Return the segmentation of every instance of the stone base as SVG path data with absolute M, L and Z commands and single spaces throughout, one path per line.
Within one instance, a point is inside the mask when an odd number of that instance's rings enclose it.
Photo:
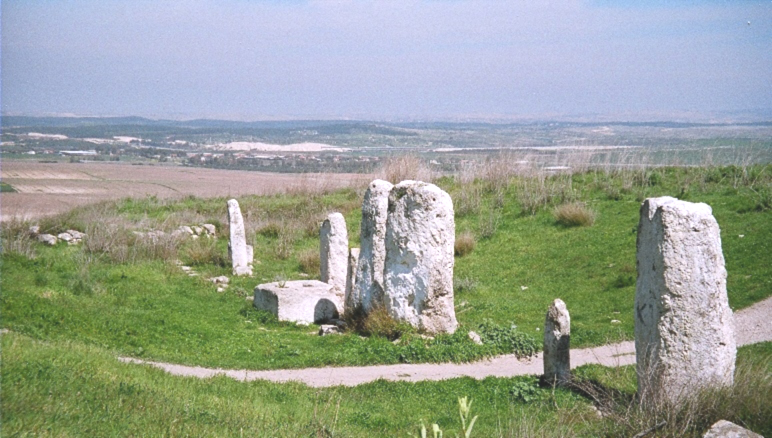
M 332 285 L 315 280 L 302 280 L 298 281 L 276 282 L 258 285 L 254 292 L 254 306 L 259 309 L 269 311 L 278 317 L 279 321 L 288 321 L 300 324 L 308 324 L 327 321 L 339 317 L 342 313 L 343 307 L 342 298 L 333 292 Z

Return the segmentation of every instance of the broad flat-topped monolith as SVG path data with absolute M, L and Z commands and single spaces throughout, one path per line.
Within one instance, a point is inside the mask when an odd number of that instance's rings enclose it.
M 252 275 L 252 247 L 247 245 L 245 229 L 243 219 L 239 205 L 235 199 L 227 200 L 230 237 L 228 246 L 229 256 L 232 262 L 233 275 Z
M 646 199 L 641 207 L 637 241 L 637 263 L 638 275 L 635 300 L 635 338 L 639 393 L 644 402 L 670 401 L 674 403 L 702 388 L 732 384 L 736 353 L 733 316 L 728 304 L 725 265 L 721 247 L 720 230 L 709 206 L 703 203 L 690 203 L 670 197 Z
M 375 306 L 383 306 L 384 283 L 383 279 L 385 256 L 385 241 L 389 193 L 393 185 L 387 181 L 376 179 L 369 184 L 364 196 L 362 206 L 362 215 L 360 231 L 360 255 L 356 273 L 356 286 L 352 291 L 351 299 L 347 303 L 347 308 L 359 306 L 367 313 Z
M 320 261 L 321 281 L 329 284 L 333 286 L 333 289 L 343 300 L 345 292 L 349 249 L 347 231 L 345 220 L 341 213 L 331 213 L 323 223 L 320 230 Z
M 570 381 L 570 316 L 565 304 L 562 300 L 556 298 L 550 306 L 546 315 L 544 331 L 543 356 L 544 374 L 542 378 L 543 382 L 547 384 L 560 386 L 564 385 Z
M 333 291 L 331 285 L 315 280 L 276 282 L 258 285 L 254 291 L 254 306 L 259 309 L 268 311 L 276 315 L 279 321 L 288 321 L 303 324 L 308 324 L 328 321 L 339 317 L 342 313 L 343 304 L 340 296 Z
M 395 319 L 406 322 L 429 333 L 453 333 L 457 327 L 454 306 L 453 279 L 455 228 L 452 198 L 437 186 L 428 183 L 408 180 L 400 183 L 391 189 L 388 201 L 388 212 L 385 241 L 384 286 L 384 300 L 387 311 Z

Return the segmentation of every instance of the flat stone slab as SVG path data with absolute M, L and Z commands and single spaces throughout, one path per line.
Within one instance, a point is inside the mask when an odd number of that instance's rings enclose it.
M 299 324 L 308 324 L 326 321 L 337 318 L 342 314 L 343 308 L 342 297 L 333 291 L 333 285 L 316 280 L 302 280 L 298 281 L 276 282 L 258 285 L 254 292 L 254 307 L 271 312 L 281 321 L 295 322 Z

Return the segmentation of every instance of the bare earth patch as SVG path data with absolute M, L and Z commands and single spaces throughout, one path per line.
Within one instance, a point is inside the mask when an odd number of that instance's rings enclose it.
M 169 166 L 134 165 L 115 163 L 43 163 L 20 161 L 3 161 L 0 171 L 0 179 L 14 187 L 19 193 L 4 193 L 0 194 L 1 221 L 9 220 L 14 217 L 32 219 L 43 216 L 57 214 L 78 206 L 100 201 L 134 197 L 156 196 L 160 198 L 180 198 L 191 195 L 201 197 L 256 195 L 265 195 L 289 192 L 310 193 L 351 186 L 365 185 L 373 178 L 369 175 L 355 174 L 287 174 Z

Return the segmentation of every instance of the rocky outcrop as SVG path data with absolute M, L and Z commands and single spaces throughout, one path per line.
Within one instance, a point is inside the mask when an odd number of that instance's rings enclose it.
M 228 248 L 229 256 L 232 262 L 233 275 L 245 275 L 252 276 L 252 259 L 250 256 L 250 251 L 246 242 L 246 234 L 243 219 L 238 202 L 234 199 L 227 201 L 230 232 L 230 238 Z
M 546 315 L 543 340 L 543 359 L 544 373 L 541 380 L 546 384 L 560 386 L 564 385 L 570 381 L 570 316 L 565 304 L 562 300 L 556 298 L 550 306 Z
M 395 319 L 406 322 L 429 333 L 452 333 L 458 328 L 454 310 L 453 279 L 455 227 L 452 199 L 448 194 L 435 185 L 417 181 L 403 181 L 392 188 L 389 195 L 387 224 L 385 237 L 384 300 L 387 311 Z
M 708 204 L 684 202 L 670 197 L 646 199 L 641 207 L 637 243 L 637 265 L 638 275 L 635 300 L 635 338 L 639 393 L 643 401 L 665 401 L 676 402 L 696 390 L 711 386 L 732 384 L 736 353 L 733 316 L 728 304 L 726 285 L 726 276 L 719 227 Z
M 348 238 L 345 220 L 341 213 L 331 213 L 323 223 L 320 230 L 320 261 L 321 281 L 329 284 L 333 287 L 333 291 L 343 300 L 345 293 L 349 250 L 348 245 Z
M 356 286 L 353 290 L 351 298 L 347 303 L 347 308 L 361 306 L 366 313 L 377 305 L 384 305 L 384 285 L 383 278 L 385 258 L 385 240 L 388 209 L 389 192 L 394 187 L 391 183 L 381 180 L 374 180 L 369 185 L 365 193 L 362 206 L 362 215 L 360 231 L 360 255 L 356 273 Z

